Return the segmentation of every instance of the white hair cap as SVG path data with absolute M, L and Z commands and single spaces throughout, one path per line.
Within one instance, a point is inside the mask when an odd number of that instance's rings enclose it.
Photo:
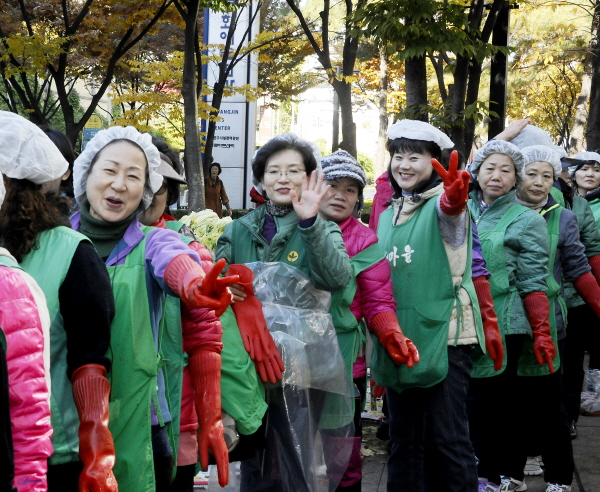
M 401 138 L 405 138 L 415 140 L 431 141 L 438 145 L 443 150 L 453 148 L 454 144 L 446 134 L 429 124 L 421 121 L 404 119 L 397 122 L 390 126 L 387 131 L 387 135 L 390 140 Z
M 514 145 L 520 149 L 535 145 L 544 145 L 553 148 L 555 147 L 551 137 L 546 131 L 533 125 L 526 125 L 517 136 L 510 141 Z
M 553 148 L 553 149 L 558 155 L 559 159 L 562 159 L 569 156 L 566 150 L 562 146 L 558 145 L 554 145 Z
M 600 165 L 600 154 L 599 154 L 595 152 L 583 151 L 574 156 L 575 159 L 579 159 L 587 161 L 595 161 L 599 163 Z
M 0 168 L 0 172 L 10 178 L 19 179 L 25 179 L 39 185 L 59 179 L 68 169 L 68 163 L 54 143 L 50 139 L 39 127 L 22 117 L 12 112 L 0 111 Z
M 562 165 L 558 154 L 552 149 L 544 145 L 534 145 L 521 149 L 524 159 L 524 171 L 528 165 L 534 162 L 546 162 L 552 166 L 554 174 L 554 179 L 557 179 L 562 170 Z
M 482 147 L 477 151 L 471 164 L 469 169 L 471 173 L 475 175 L 477 170 L 485 160 L 488 157 L 493 154 L 504 154 L 511 158 L 515 166 L 517 175 L 522 176 L 524 165 L 524 156 L 516 146 L 509 142 L 501 140 L 490 140 Z
M 147 162 L 147 179 L 145 185 L 141 204 L 138 213 L 149 207 L 153 199 L 154 194 L 159 190 L 163 182 L 163 176 L 156 172 L 161 163 L 160 153 L 152 143 L 151 134 L 141 133 L 132 126 L 125 127 L 115 126 L 99 132 L 89 141 L 84 150 L 74 162 L 74 194 L 77 201 L 81 205 L 86 199 L 86 191 L 87 179 L 91 170 L 93 160 L 102 149 L 115 140 L 128 140 L 138 145 L 144 152 Z

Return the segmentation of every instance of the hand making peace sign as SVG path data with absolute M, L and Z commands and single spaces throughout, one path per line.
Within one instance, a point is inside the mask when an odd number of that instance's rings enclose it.
M 448 170 L 446 171 L 440 163 L 436 159 L 432 159 L 432 165 L 434 169 L 442 179 L 444 186 L 444 192 L 441 198 L 440 205 L 442 212 L 448 215 L 459 215 L 464 209 L 468 200 L 470 172 L 458 170 L 458 151 L 452 151 Z

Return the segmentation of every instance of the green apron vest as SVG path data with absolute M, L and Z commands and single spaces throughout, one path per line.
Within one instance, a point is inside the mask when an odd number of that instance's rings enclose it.
M 547 295 L 550 307 L 549 323 L 550 321 L 552 340 L 557 348 L 555 357 L 553 360 L 554 370 L 558 371 L 560 367 L 560 359 L 558 350 L 555 305 L 555 300 L 559 303 L 562 313 L 563 319 L 566 325 L 567 319 L 567 309 L 566 304 L 560 293 L 560 285 L 555 279 L 553 274 L 560 233 L 560 218 L 562 207 L 555 205 L 555 207 L 544 212 L 551 214 L 547 222 L 550 252 L 548 268 L 549 272 L 546 283 L 548 287 Z M 541 376 L 550 374 L 547 363 L 541 365 L 536 362 L 533 350 L 533 339 L 528 339 L 525 343 L 518 364 L 518 376 Z
M 181 326 L 165 330 L 165 325 L 161 323 L 158 336 L 159 348 L 157 353 L 151 327 L 146 281 L 145 260 L 145 238 L 127 256 L 124 265 L 107 266 L 115 300 L 115 315 L 111 327 L 111 347 L 108 354 L 112 360 L 112 368 L 109 377 L 111 384 L 109 429 L 114 439 L 116 455 L 114 473 L 118 483 L 120 492 L 154 492 L 155 488 L 151 434 L 151 402 L 153 401 L 160 423 L 162 419 L 157 397 L 157 376 L 160 368 L 165 366 L 165 359 L 178 355 L 182 350 L 181 343 L 176 347 L 169 347 L 175 337 L 181 340 Z M 177 383 L 169 380 L 170 370 L 164 370 L 167 400 Z M 173 437 L 172 426 L 169 422 L 169 434 L 174 455 L 177 450 Z M 180 412 L 169 402 L 172 416 Z M 145 236 L 151 231 L 152 227 L 142 227 Z
M 556 189 L 553 185 L 550 190 L 550 193 L 555 200 L 563 207 L 566 207 L 565 200 L 563 193 L 557 188 Z
M 449 322 L 455 302 L 458 316 L 462 314 L 462 304 L 459 297 L 460 288 L 464 288 L 471 300 L 478 339 L 484 351 L 485 347 L 480 311 L 471 277 L 472 236 L 469 224 L 468 237 L 468 255 L 461 285 L 454 286 L 447 256 L 439 228 L 435 196 L 417 209 L 409 220 L 402 224 L 392 226 L 392 209 L 385 210 L 380 217 L 378 229 L 379 242 L 391 265 L 394 296 L 397 303 L 397 317 L 404 334 L 414 342 L 420 353 L 420 362 L 411 369 L 404 365 L 396 365 L 376 337 L 372 337 L 374 346 L 371 363 L 373 374 L 379 385 L 400 392 L 406 389 L 420 387 L 431 387 L 444 379 L 448 371 L 448 336 Z M 462 329 L 460 316 L 457 320 L 457 333 Z
M 59 290 L 67 274 L 74 254 L 81 241 L 89 241 L 85 236 L 66 227 L 61 226 L 38 234 L 39 247 L 31 251 L 20 264 L 36 281 L 45 295 L 50 316 L 50 362 L 51 394 L 50 399 L 53 453 L 49 460 L 49 464 L 54 465 L 62 464 L 79 460 L 79 441 L 78 437 L 79 419 L 72 392 L 72 384 L 67 375 L 67 338 L 60 309 Z
M 486 261 L 487 268 L 492 274 L 489 281 L 494 304 L 494 308 L 498 318 L 498 324 L 504 349 L 506 349 L 504 336 L 510 331 L 511 314 L 509 310 L 515 297 L 519 295 L 515 285 L 510 285 L 508 275 L 504 250 L 504 238 L 506 229 L 516 218 L 529 209 L 516 202 L 502 217 L 494 229 L 486 231 L 478 231 L 483 255 Z M 504 357 L 501 370 L 494 371 L 494 362 L 480 350 L 476 348 L 473 354 L 473 369 L 470 376 L 477 378 L 490 377 L 502 373 L 506 366 L 506 350 L 504 350 Z
M 331 307 L 329 311 L 336 331 L 338 343 L 344 361 L 351 386 L 353 386 L 352 367 L 357 358 L 361 344 L 365 340 L 364 335 L 356 318 L 351 312 L 350 307 L 356 295 L 356 276 L 386 257 L 377 243 L 376 243 L 356 254 L 350 261 L 353 273 L 351 280 L 343 290 L 332 292 Z M 344 395 L 327 393 L 320 421 L 320 428 L 331 429 L 339 428 L 350 423 L 354 416 L 354 398 Z

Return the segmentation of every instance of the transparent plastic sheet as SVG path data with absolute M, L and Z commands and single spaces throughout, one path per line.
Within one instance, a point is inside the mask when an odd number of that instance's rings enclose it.
M 309 278 L 298 270 L 286 264 L 257 262 L 248 264 L 255 274 L 254 287 L 257 297 L 262 303 L 266 322 L 282 356 L 285 366 L 283 381 L 275 385 L 265 384 L 266 398 L 269 408 L 264 420 L 266 449 L 258 451 L 254 458 L 241 463 L 240 473 L 230 473 L 230 483 L 226 490 L 248 492 L 328 492 L 336 489 L 347 467 L 354 442 L 354 425 L 353 420 L 355 388 L 348 375 L 337 341 L 337 336 L 328 311 L 331 300 L 331 293 L 314 288 Z M 222 490 L 214 480 L 209 480 L 209 491 Z

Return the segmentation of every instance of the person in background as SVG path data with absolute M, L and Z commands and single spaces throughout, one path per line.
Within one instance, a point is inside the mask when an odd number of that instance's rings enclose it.
M 0 427 L 0 490 L 23 492 L 47 492 L 47 459 L 52 453 L 49 396 L 49 337 L 50 319 L 43 292 L 31 276 L 18 265 L 15 258 L 4 248 L 0 248 L 0 371 L 2 379 L 0 383 L 0 404 L 2 419 Z M 4 199 L 5 191 L 3 180 L 0 180 L 0 207 Z
M 220 217 L 222 217 L 222 211 L 224 207 L 227 211 L 228 215 L 231 215 L 231 210 L 229 204 L 229 200 L 223 183 L 219 176 L 222 171 L 220 163 L 213 162 L 210 166 L 208 175 L 205 179 L 205 205 L 207 209 L 211 209 Z
M 256 187 L 261 188 L 259 184 L 252 187 L 249 194 L 253 203 L 255 203 L 255 208 L 262 205 L 266 202 L 266 200 L 262 194 Z
M 387 171 L 376 179 L 375 186 L 376 190 L 373 198 L 372 205 L 371 214 L 369 218 L 369 228 L 376 232 L 379 218 L 382 212 L 388 208 L 393 194 L 393 190 L 390 184 L 388 173 Z
M 43 291 L 50 315 L 50 352 L 52 453 L 48 461 L 48 491 L 74 492 L 91 487 L 116 492 L 117 486 L 112 470 L 115 456 L 112 437 L 108 429 L 108 399 L 110 384 L 105 375 L 112 365 L 105 355 L 110 345 L 110 324 L 114 315 L 114 303 L 108 273 L 91 243 L 82 235 L 70 230 L 62 208 L 65 198 L 51 192 L 44 194 L 40 191 L 45 183 L 59 182 L 68 169 L 68 163 L 47 136 L 32 123 L 13 113 L 0 112 L 0 148 L 12 150 L 0 154 L 0 171 L 6 178 L 7 196 L 0 212 L 0 238 L 4 246 L 36 281 Z

